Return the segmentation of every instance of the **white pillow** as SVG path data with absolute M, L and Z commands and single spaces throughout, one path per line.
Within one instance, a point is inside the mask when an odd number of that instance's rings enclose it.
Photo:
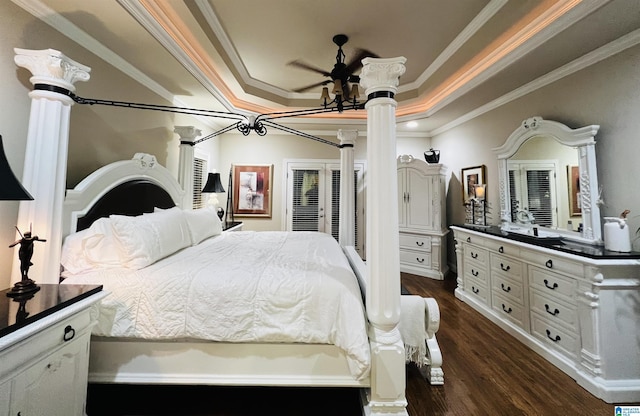
M 212 236 L 219 235 L 222 233 L 222 223 L 215 210 L 211 208 L 202 208 L 200 209 L 183 211 L 185 217 L 191 234 L 192 244 L 195 245 Z
M 94 268 L 109 267 L 120 267 L 121 262 L 120 255 L 120 251 L 117 240 L 113 237 L 111 223 L 109 218 L 100 218 L 93 223 L 89 228 L 69 235 L 65 239 L 62 246 L 61 263 L 66 271 L 73 274 L 80 273 Z
M 190 233 L 183 213 L 178 207 L 134 217 L 115 215 L 110 216 L 114 235 L 119 244 L 123 267 L 135 269 L 140 269 L 154 263 L 158 260 L 170 255 L 181 249 L 191 245 Z

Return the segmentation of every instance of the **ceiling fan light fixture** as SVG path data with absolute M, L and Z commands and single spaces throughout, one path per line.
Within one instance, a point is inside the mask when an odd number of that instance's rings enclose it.
M 351 88 L 349 99 L 352 100 L 358 100 L 360 97 L 359 88 L 358 84 L 353 84 Z
M 333 94 L 342 96 L 343 94 L 343 88 L 342 83 L 340 79 L 336 79 L 334 82 L 334 87 L 332 91 Z
M 328 87 L 323 87 L 321 97 L 322 100 L 326 103 L 330 101 L 331 101 L 328 90 Z

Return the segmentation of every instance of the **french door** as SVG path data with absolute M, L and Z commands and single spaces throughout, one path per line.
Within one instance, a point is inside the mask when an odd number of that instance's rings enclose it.
M 553 208 L 557 206 L 557 196 L 555 182 L 557 168 L 555 161 L 521 161 L 513 162 L 508 162 L 509 186 L 512 210 L 512 222 L 523 221 L 531 222 L 546 227 L 558 227 L 557 209 Z
M 330 234 L 337 239 L 339 234 L 340 166 L 339 161 L 289 161 L 287 167 L 286 208 L 285 217 L 286 231 L 318 231 Z M 354 175 L 355 221 L 354 226 L 356 250 L 360 255 L 364 257 L 364 185 L 363 181 L 364 163 L 355 163 Z

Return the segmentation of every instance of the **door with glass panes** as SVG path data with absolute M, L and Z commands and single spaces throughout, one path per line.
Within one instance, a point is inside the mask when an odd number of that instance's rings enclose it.
M 330 234 L 337 239 L 339 234 L 339 219 L 340 211 L 339 207 L 340 193 L 340 164 L 336 161 L 287 162 L 286 229 L 290 231 L 318 231 Z M 363 236 L 364 227 L 363 222 L 364 190 L 362 182 L 364 167 L 363 163 L 356 163 L 354 171 L 355 225 L 355 237 L 356 251 L 364 257 Z
M 557 215 L 556 190 L 555 183 L 557 164 L 553 161 L 508 161 L 510 202 L 512 209 L 512 221 L 531 223 L 546 227 L 558 227 Z

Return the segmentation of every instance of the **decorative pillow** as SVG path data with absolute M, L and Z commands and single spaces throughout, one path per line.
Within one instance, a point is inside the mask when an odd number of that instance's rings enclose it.
M 154 263 L 158 260 L 170 255 L 181 249 L 191 245 L 191 239 L 189 229 L 182 211 L 178 207 L 135 217 L 112 215 L 110 218 L 112 222 L 113 233 L 119 244 L 122 266 L 134 269 L 140 269 Z
M 62 248 L 61 263 L 66 271 L 73 274 L 84 272 L 93 268 L 108 267 L 120 267 L 121 262 L 120 255 L 120 251 L 117 241 L 113 236 L 110 218 L 101 218 L 97 220 L 87 229 L 71 234 L 65 238 Z
M 184 210 L 183 212 L 187 222 L 191 234 L 192 244 L 195 245 L 212 236 L 219 235 L 222 233 L 222 224 L 215 210 L 211 208 L 200 208 L 202 209 L 190 210 Z

